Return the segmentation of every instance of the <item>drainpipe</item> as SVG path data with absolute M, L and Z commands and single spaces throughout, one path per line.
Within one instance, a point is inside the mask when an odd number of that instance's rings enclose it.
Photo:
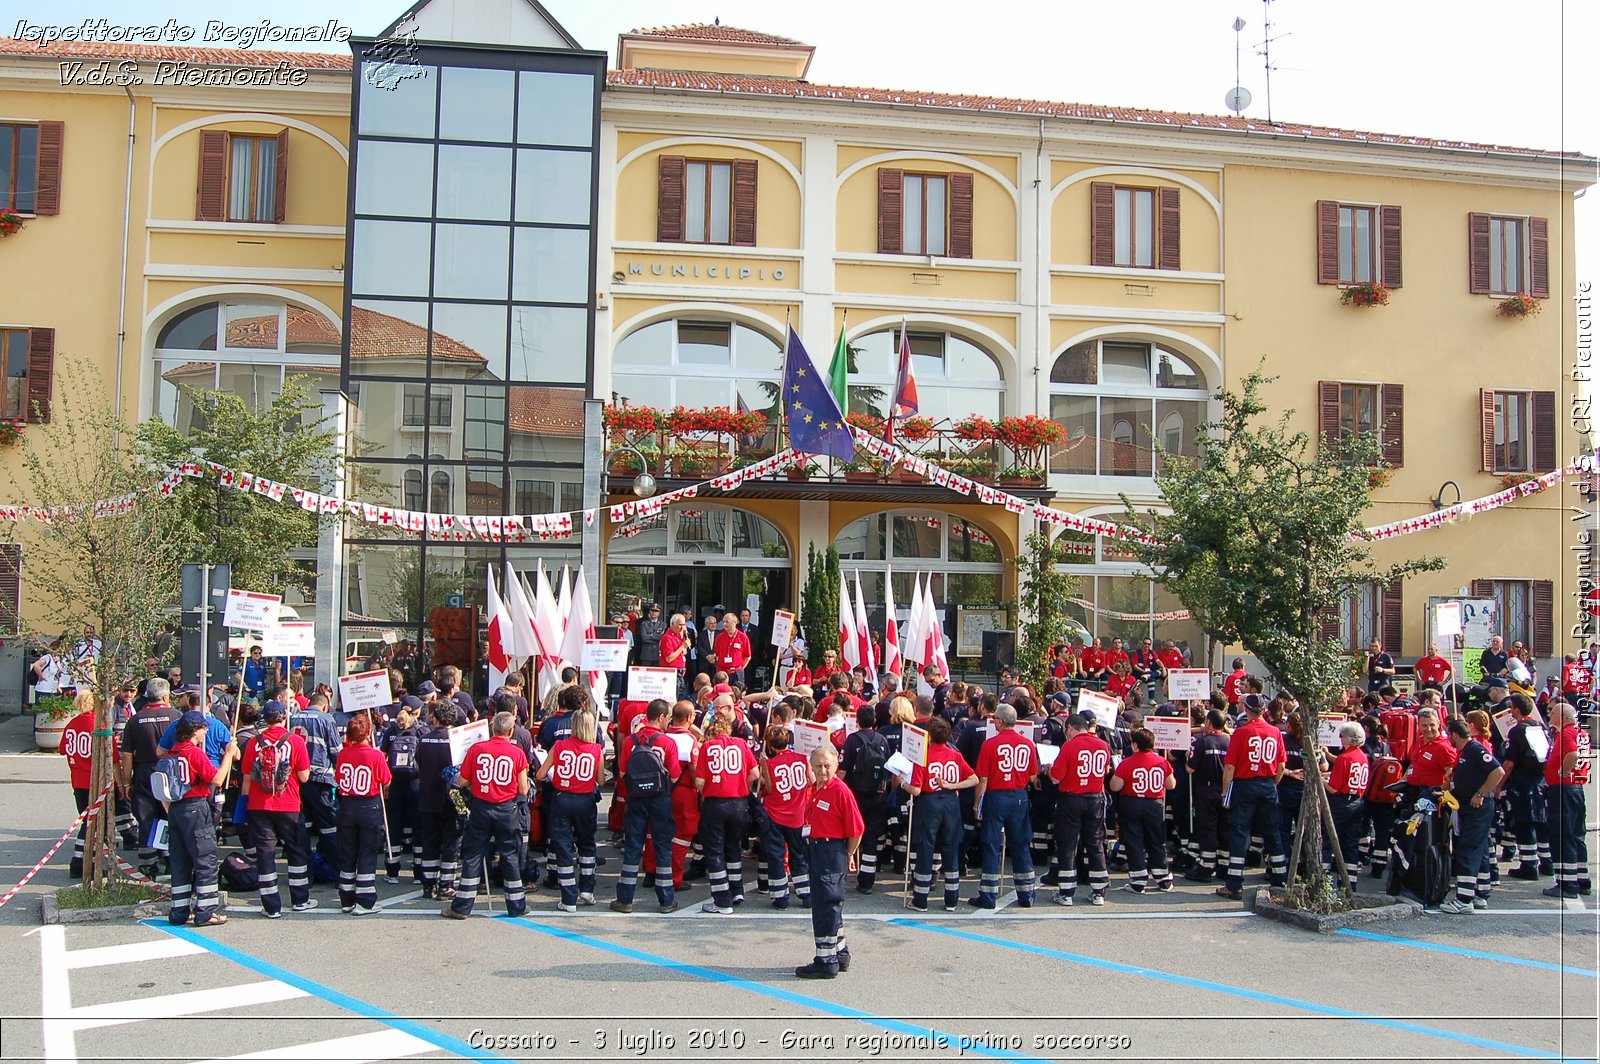
M 132 175 L 135 138 L 136 102 L 130 88 L 123 85 L 129 104 L 125 176 L 124 211 L 122 233 L 116 352 L 113 442 L 114 453 L 119 451 L 123 400 L 124 356 L 126 332 L 127 278 L 129 255 L 128 241 L 130 228 Z

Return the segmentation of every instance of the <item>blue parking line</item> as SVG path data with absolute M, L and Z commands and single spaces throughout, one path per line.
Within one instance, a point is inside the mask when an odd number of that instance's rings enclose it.
M 1129 975 L 1137 976 L 1195 989 L 1207 990 L 1250 1000 L 1442 1039 L 1530 1059 L 1564 1062 L 1570 1058 L 1543 1050 L 1481 1038 L 1455 1031 L 1380 1016 L 1228 984 L 1171 973 L 984 935 L 934 923 L 902 918 L 886 921 L 892 926 L 900 926 Z
M 1410 938 L 1385 935 L 1353 929 L 1341 929 L 1334 933 L 1344 936 L 1400 945 L 1561 973 L 1600 979 L 1600 973 L 1593 969 L 1575 967 L 1447 945 Z
M 191 928 L 171 925 L 164 919 L 154 918 L 140 921 L 144 925 L 200 947 L 213 954 L 246 968 L 304 991 L 335 1006 L 408 1034 L 468 1060 L 501 1064 L 519 1064 L 513 1059 L 475 1048 L 466 1042 L 277 966 L 219 942 Z
M 851 1019 L 898 1033 L 928 1039 L 941 1048 L 953 1049 L 963 1045 L 966 1053 L 1000 1060 L 1026 1062 L 1030 1064 L 1050 1064 L 1046 1060 L 984 1045 L 965 1045 L 961 1036 L 928 1027 L 918 1026 L 878 1014 L 732 975 L 714 969 L 677 961 L 521 917 L 498 916 L 494 918 L 552 937 L 598 949 L 622 957 L 707 981 L 733 987 L 790 1004 L 846 1019 Z

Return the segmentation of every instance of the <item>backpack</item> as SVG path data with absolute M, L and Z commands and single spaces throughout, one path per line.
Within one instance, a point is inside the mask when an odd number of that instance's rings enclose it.
M 861 748 L 846 776 L 846 783 L 853 792 L 860 794 L 877 794 L 886 776 L 885 766 L 888 758 L 888 750 L 886 738 L 877 732 L 864 730 L 857 733 L 861 739 Z
M 253 788 L 259 788 L 265 795 L 278 795 L 287 790 L 292 758 L 292 747 L 286 735 L 275 742 L 269 742 L 258 736 L 256 742 L 256 751 L 251 773 Z
M 662 754 L 652 744 L 634 741 L 624 772 L 627 793 L 630 798 L 653 798 L 667 793 L 671 781 L 662 759 Z
M 158 801 L 169 804 L 183 799 L 192 786 L 189 762 L 181 756 L 170 755 L 157 761 L 150 782 L 152 795 Z
M 388 738 L 387 747 L 388 758 L 391 769 L 398 778 L 410 779 L 416 777 L 417 728 L 413 728 L 405 730 L 397 729 L 391 732 Z
M 1372 759 L 1371 779 L 1365 795 L 1366 800 L 1380 804 L 1392 804 L 1398 801 L 1398 793 L 1388 788 L 1404 779 L 1404 766 L 1398 758 L 1393 756 L 1381 756 Z
M 1408 761 L 1414 745 L 1416 736 L 1415 716 L 1409 711 L 1392 709 L 1381 713 L 1380 718 L 1386 732 L 1392 756 L 1402 761 Z
M 219 878 L 222 884 L 227 890 L 237 892 L 251 892 L 259 890 L 259 878 L 256 868 L 240 854 L 234 853 L 224 858 L 219 867 Z

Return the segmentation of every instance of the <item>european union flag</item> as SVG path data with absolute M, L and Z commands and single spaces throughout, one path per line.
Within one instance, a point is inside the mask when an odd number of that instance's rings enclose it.
M 788 331 L 782 391 L 782 404 L 788 421 L 790 446 L 795 450 L 811 454 L 826 455 L 845 462 L 852 461 L 856 455 L 853 436 L 835 397 L 829 389 L 827 379 L 821 374 L 791 326 Z

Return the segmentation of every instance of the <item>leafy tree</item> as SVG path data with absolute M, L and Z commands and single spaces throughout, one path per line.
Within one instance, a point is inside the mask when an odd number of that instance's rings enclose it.
M 1382 465 L 1381 450 L 1373 435 L 1319 441 L 1291 428 L 1292 410 L 1271 421 L 1261 391 L 1271 380 L 1259 368 L 1243 379 L 1241 392 L 1218 391 L 1222 418 L 1204 427 L 1195 459 L 1163 452 L 1156 480 L 1171 514 L 1140 512 L 1123 496 L 1128 519 L 1154 533 L 1152 542 L 1132 545 L 1135 552 L 1215 639 L 1242 646 L 1264 664 L 1282 687 L 1298 698 L 1306 719 L 1304 796 L 1289 866 L 1293 876 L 1304 851 L 1306 882 L 1291 892 L 1291 903 L 1327 910 L 1343 907 L 1347 878 L 1337 846 L 1332 849 L 1340 879 L 1333 884 L 1322 870 L 1319 851 L 1332 820 L 1317 760 L 1318 712 L 1334 705 L 1348 676 L 1348 662 L 1338 641 L 1318 639 L 1319 620 L 1362 584 L 1387 582 L 1444 566 L 1441 558 L 1424 557 L 1382 567 L 1373 561 L 1360 522 L 1369 502 L 1372 471 Z
M 831 647 L 837 648 L 837 613 L 842 580 L 837 549 L 831 545 L 820 553 L 813 542 L 808 549 L 808 572 L 801 599 L 797 622 L 806 624 L 808 663 L 812 666 L 821 665 L 823 651 Z
M 112 779 L 110 696 L 119 680 L 138 674 L 159 627 L 180 595 L 179 568 L 183 545 L 171 501 L 157 490 L 164 472 L 133 460 L 123 443 L 133 431 L 117 414 L 104 384 L 88 363 L 65 358 L 57 360 L 57 390 L 49 422 L 29 427 L 22 435 L 20 469 L 10 475 L 13 497 L 27 498 L 36 507 L 77 508 L 46 520 L 17 521 L 11 535 L 26 560 L 26 586 L 38 614 L 27 627 L 30 641 L 44 643 L 64 634 L 63 644 L 68 653 L 85 625 L 93 624 L 102 646 L 93 680 L 98 693 L 90 791 L 97 795 Z M 110 859 L 113 816 L 109 802 L 102 813 L 90 819 L 86 839 L 86 883 L 103 888 L 114 873 Z M 103 500 L 126 500 L 124 505 L 99 512 L 89 504 Z
M 282 393 L 268 405 L 257 407 L 233 392 L 204 390 L 190 393 L 196 423 L 187 433 L 156 418 L 139 426 L 137 453 L 142 462 L 163 471 L 180 462 L 197 461 L 242 470 L 293 487 L 317 490 L 334 457 L 334 435 L 304 375 L 287 378 Z M 256 494 L 225 487 L 214 477 L 184 478 L 173 497 L 184 562 L 225 562 L 231 566 L 234 587 L 275 592 L 294 585 L 311 591 L 317 574 L 291 557 L 292 550 L 315 545 L 320 522 L 332 519 Z
M 1049 664 L 1054 646 L 1068 641 L 1070 631 L 1068 618 L 1063 611 L 1067 601 L 1077 588 L 1077 579 L 1058 570 L 1056 566 L 1070 560 L 1063 544 L 1045 532 L 1035 532 L 1026 539 L 1023 550 L 1014 560 L 1019 576 L 1019 595 L 1016 607 L 1019 622 L 1016 650 L 1016 665 L 1026 683 L 1041 691 L 1049 674 Z

